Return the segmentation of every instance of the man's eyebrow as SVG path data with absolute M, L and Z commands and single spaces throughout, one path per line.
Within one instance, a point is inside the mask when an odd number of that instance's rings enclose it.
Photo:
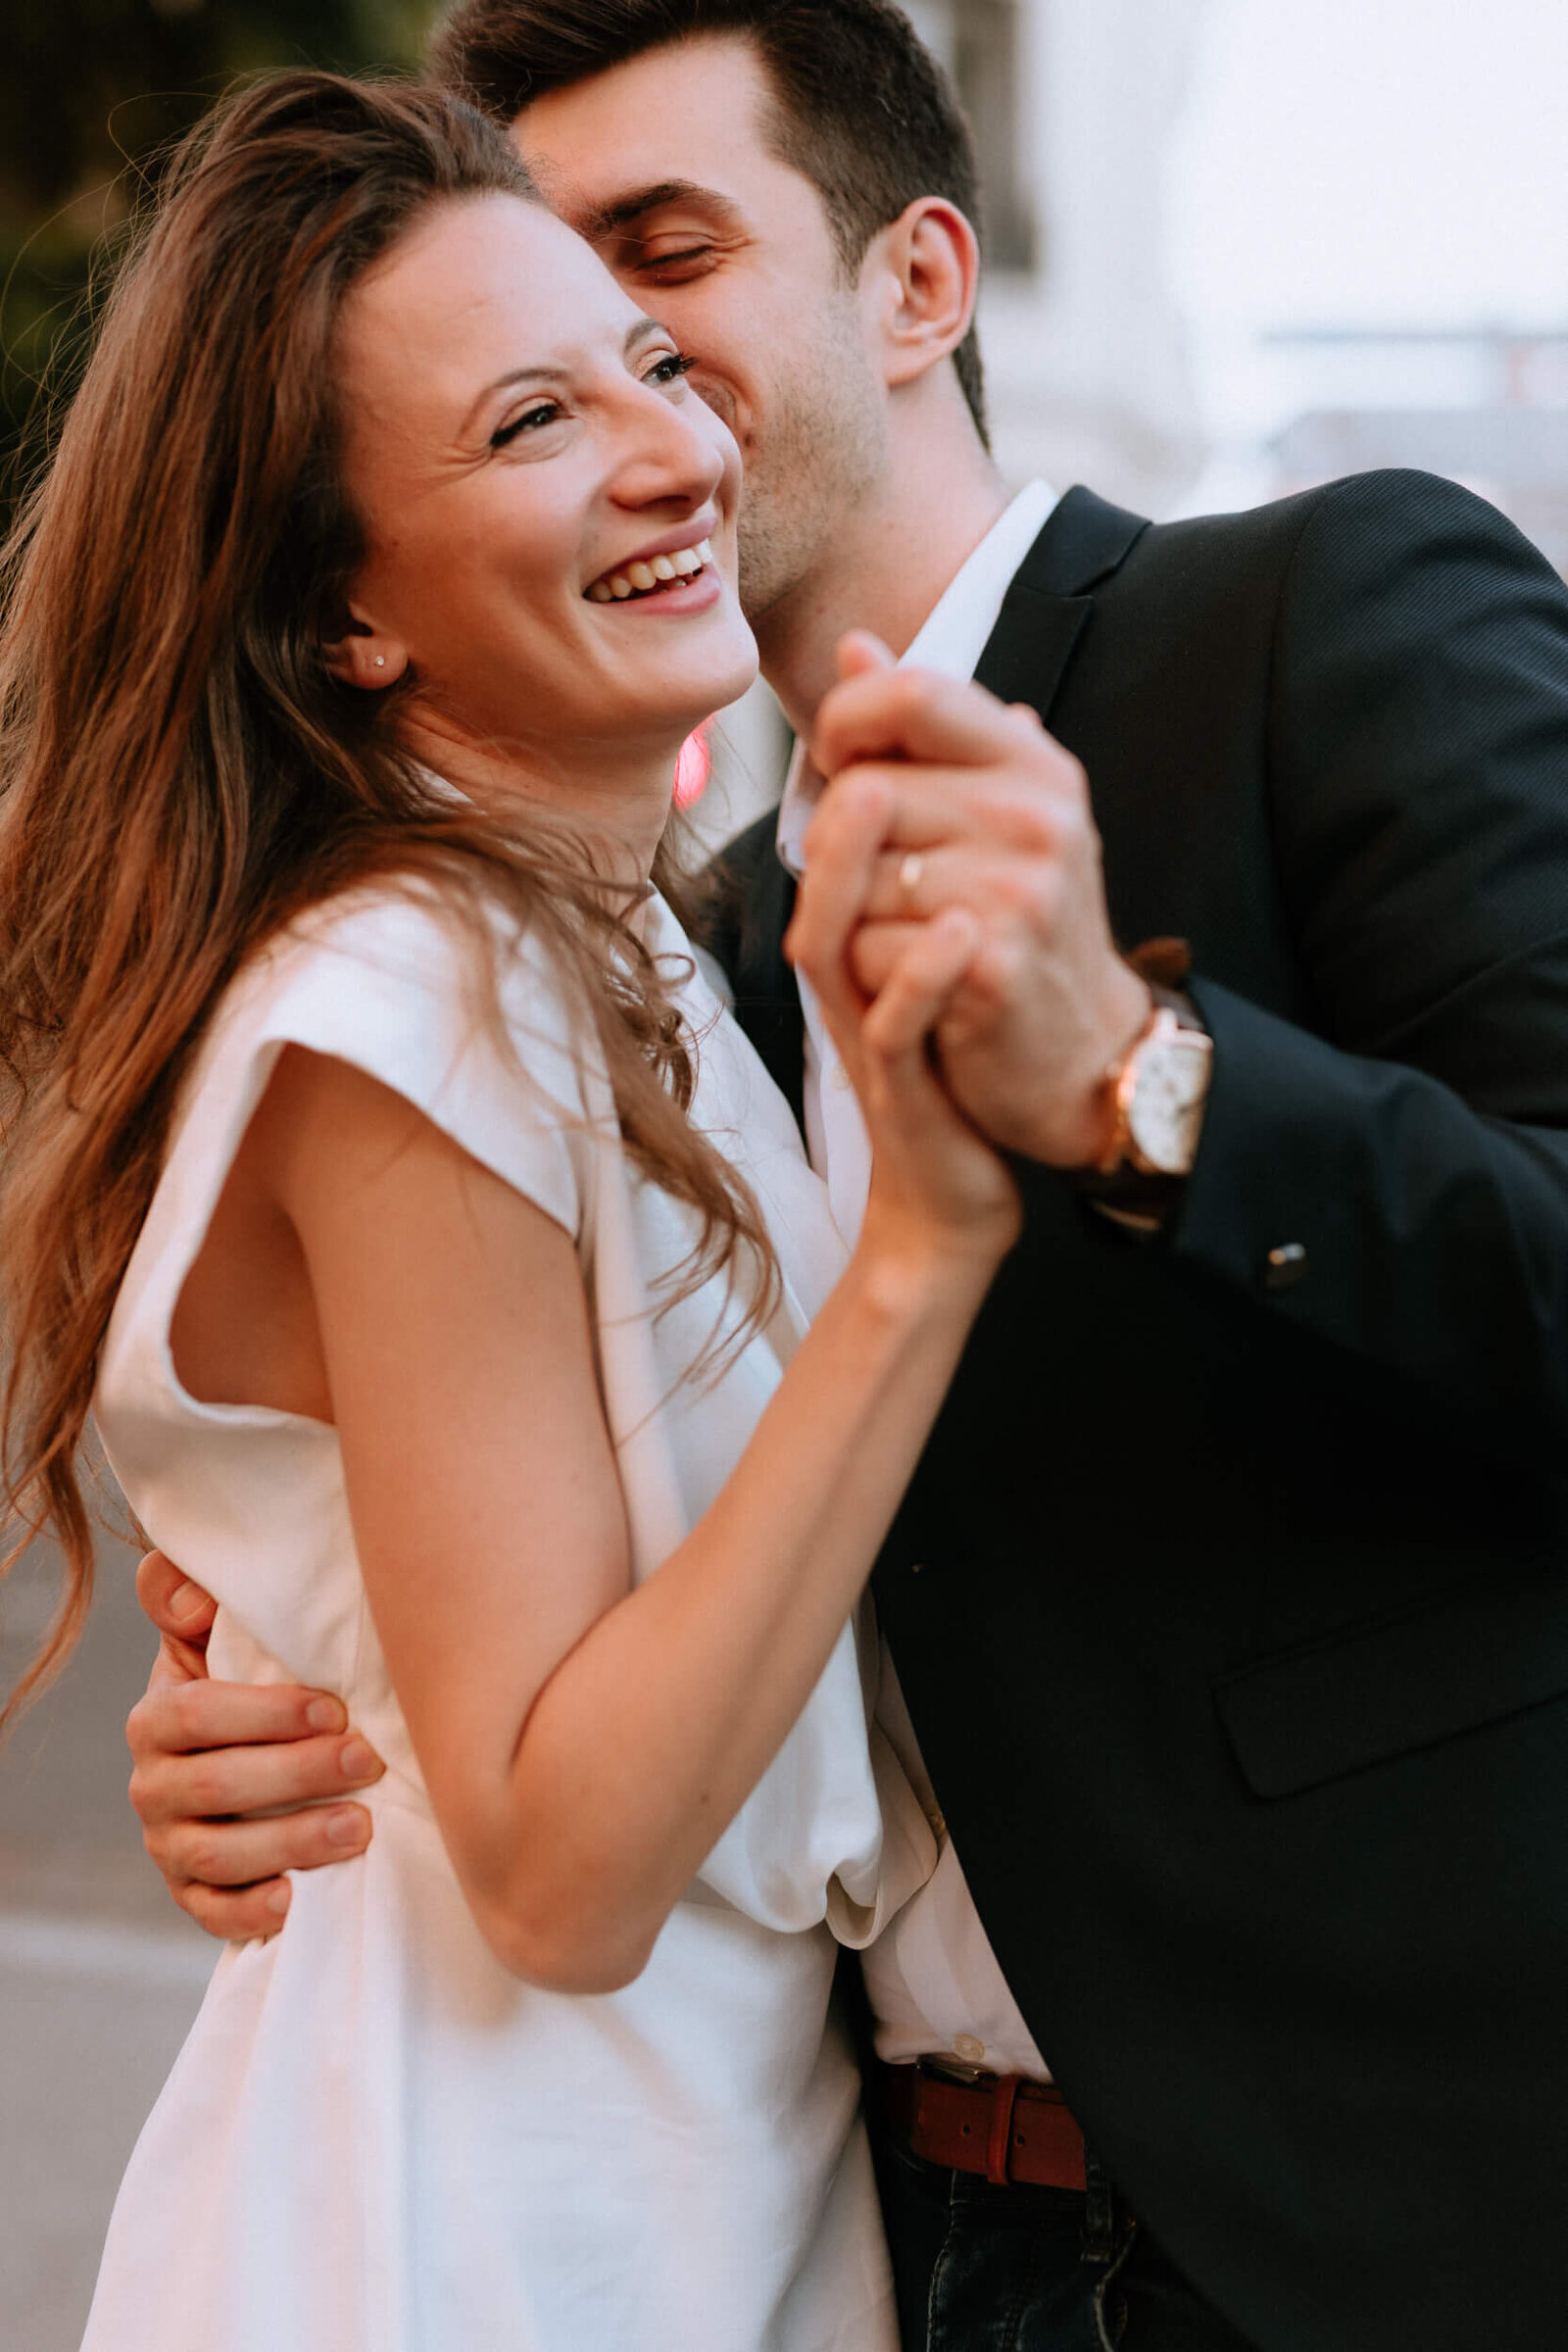
M 725 225 L 741 220 L 740 208 L 730 199 L 714 189 L 684 179 L 669 179 L 627 191 L 579 222 L 580 233 L 593 242 L 627 226 L 655 210 L 673 203 L 686 202 L 697 204 Z

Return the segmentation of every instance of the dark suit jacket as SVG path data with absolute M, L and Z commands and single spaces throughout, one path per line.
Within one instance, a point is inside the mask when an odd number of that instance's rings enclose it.
M 1145 1248 L 1104 1224 L 1054 1171 L 1025 1168 L 1026 1235 L 999 1277 L 875 1576 L 876 1598 L 941 1803 L 1008 1982 L 1077 2114 L 1138 2212 L 1211 2299 L 1269 2352 L 1457 2352 L 1568 2343 L 1568 592 L 1511 525 L 1452 484 L 1389 473 L 1356 478 L 1254 512 L 1152 527 L 1077 489 L 1049 523 L 1016 577 L 977 675 L 1004 698 L 1028 700 L 1089 770 L 1118 938 L 1188 937 L 1216 1058 L 1200 1156 L 1172 1232 Z M 731 853 L 747 895 L 721 946 L 752 1036 L 798 1103 L 801 1014 L 777 943 L 791 894 L 763 823 Z

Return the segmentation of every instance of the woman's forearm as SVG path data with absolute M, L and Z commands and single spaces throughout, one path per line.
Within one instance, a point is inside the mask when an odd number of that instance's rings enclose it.
M 485 1839 L 489 1868 L 468 1888 L 488 1937 L 519 1975 L 568 1990 L 610 1990 L 638 1974 L 671 1907 L 769 1762 L 811 1692 L 877 1553 L 950 1381 L 994 1267 L 978 1254 L 889 1251 L 864 1243 L 801 1347 L 731 1478 L 698 1526 L 653 1576 L 596 1621 L 544 1684 L 520 1730 L 498 1832 Z

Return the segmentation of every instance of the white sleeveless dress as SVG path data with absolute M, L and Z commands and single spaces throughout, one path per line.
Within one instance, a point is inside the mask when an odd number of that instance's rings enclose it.
M 389 1767 L 368 1797 L 375 1835 L 364 1857 L 296 1877 L 285 1931 L 270 1942 L 230 1946 L 129 2165 L 112 2223 L 83 2352 L 894 2352 L 897 2330 L 852 2058 L 828 2007 L 834 1941 L 865 1942 L 935 1861 L 925 1820 L 866 1718 L 855 1641 L 848 1628 L 784 1747 L 673 1912 L 641 1978 L 618 1994 L 575 1998 L 533 1989 L 507 1974 L 477 1934 L 449 1864 L 366 1605 L 333 1429 L 275 1409 L 207 1405 L 184 1393 L 172 1364 L 170 1318 L 273 1061 L 288 1040 L 357 1064 L 393 1088 L 574 1235 L 590 1300 L 607 1419 L 616 1446 L 638 1579 L 653 1573 L 718 1493 L 843 1252 L 783 1100 L 698 972 L 677 990 L 700 1045 L 695 1118 L 752 1181 L 784 1272 L 784 1304 L 712 1382 L 681 1380 L 728 1307 L 722 1279 L 657 1318 L 655 1281 L 690 1250 L 695 1220 L 627 1163 L 600 1064 L 536 946 L 514 942 L 502 959 L 502 1001 L 515 1063 L 486 1030 L 464 945 L 432 908 L 388 892 L 359 892 L 318 910 L 272 944 L 229 990 L 183 1094 L 162 1178 L 115 1310 L 102 1360 L 96 1415 L 116 1474 L 150 1536 L 220 1599 L 210 1663 L 220 1678 L 299 1681 L 337 1691 Z M 637 918 L 654 952 L 686 957 L 685 935 L 657 899 Z

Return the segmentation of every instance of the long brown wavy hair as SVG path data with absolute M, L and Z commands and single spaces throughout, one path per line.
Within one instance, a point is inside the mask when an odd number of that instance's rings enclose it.
M 116 1294 L 155 1188 L 180 1080 L 220 996 L 247 955 L 308 906 L 374 875 L 435 889 L 486 943 L 495 903 L 546 933 L 592 1012 L 629 1152 L 643 1171 L 697 1211 L 701 1234 L 679 1285 L 745 1266 L 757 1317 L 773 1280 L 767 1245 L 751 1196 L 687 1119 L 693 1065 L 664 983 L 623 919 L 626 904 L 550 814 L 501 824 L 445 792 L 398 746 L 397 691 L 360 695 L 329 676 L 320 647 L 338 633 L 365 539 L 340 483 L 333 393 L 335 328 L 346 293 L 432 203 L 502 191 L 533 200 L 526 174 L 500 128 L 439 89 L 299 71 L 274 75 L 224 101 L 175 153 L 157 211 L 120 273 L 52 464 L 0 558 L 0 1298 L 6 1351 L 0 1465 L 21 1549 L 51 1528 L 65 1555 L 65 1592 L 44 1645 L 0 1714 L 0 1726 L 58 1671 L 80 1630 L 91 1593 L 92 1544 L 79 1462 L 100 1350 Z M 666 849 L 654 879 L 676 886 Z

